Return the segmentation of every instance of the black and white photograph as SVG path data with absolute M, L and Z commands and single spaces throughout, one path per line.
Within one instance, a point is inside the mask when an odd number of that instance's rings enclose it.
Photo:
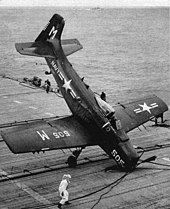
M 170 61 L 170 0 L 4 0 L 0 0 L 0 209 L 128 209 L 170 209 Z

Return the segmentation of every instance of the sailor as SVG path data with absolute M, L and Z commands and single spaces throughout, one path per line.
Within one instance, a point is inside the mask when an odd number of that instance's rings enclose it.
M 106 101 L 106 95 L 103 91 L 100 96 L 101 99 L 105 101 Z
M 41 85 L 42 79 L 39 78 L 37 82 L 37 86 L 40 87 Z
M 45 82 L 46 90 L 47 94 L 49 92 L 51 85 L 50 81 L 47 79 Z
M 59 192 L 61 199 L 61 200 L 58 205 L 58 209 L 59 208 L 61 209 L 62 207 L 62 205 L 66 204 L 70 204 L 68 200 L 69 196 L 69 194 L 67 190 L 67 188 L 70 182 L 71 176 L 70 174 L 64 174 L 62 178 L 62 182 L 61 180 L 59 187 Z
M 51 84 L 49 80 L 48 79 L 44 82 L 48 85 L 51 86 Z

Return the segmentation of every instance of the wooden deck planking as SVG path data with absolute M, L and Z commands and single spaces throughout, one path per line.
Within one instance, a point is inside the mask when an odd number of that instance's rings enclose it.
M 71 184 L 69 190 L 71 199 L 80 198 L 76 200 L 72 201 L 70 205 L 63 208 L 77 209 L 92 208 L 94 204 L 98 201 L 101 195 L 104 194 L 99 203 L 93 208 L 97 209 L 102 208 L 104 209 L 113 208 L 121 209 L 126 208 L 137 208 L 141 209 L 146 208 L 150 209 L 157 208 L 170 208 L 170 160 L 170 148 L 158 149 L 153 151 L 147 152 L 143 155 L 143 159 L 155 155 L 157 156 L 156 163 L 167 165 L 168 167 L 149 163 L 140 165 L 135 171 L 126 176 L 120 184 L 112 188 L 110 187 L 98 193 L 89 196 L 85 198 L 80 197 L 95 191 L 112 183 L 125 174 L 117 170 L 108 172 L 104 172 L 105 168 L 114 164 L 113 159 L 107 159 L 102 150 L 97 147 L 90 147 L 85 149 L 82 153 L 78 161 L 79 166 L 75 169 L 68 168 L 65 162 L 70 153 L 67 149 L 65 155 L 60 151 L 54 151 L 43 153 L 32 155 L 34 154 L 13 155 L 4 142 L 0 142 L 0 173 L 14 174 L 18 172 L 23 172 L 25 168 L 29 171 L 42 168 L 45 166 L 54 166 L 53 171 L 42 173 L 36 175 L 14 180 L 4 182 L 0 182 L 0 208 L 4 209 L 52 208 L 56 208 L 56 205 L 59 200 L 58 193 L 58 186 L 64 173 L 70 173 L 72 176 Z M 14 81 L 6 80 L 7 87 L 1 87 L 0 100 L 0 124 L 19 120 L 32 119 L 47 116 L 45 112 L 55 113 L 57 115 L 61 115 L 69 112 L 62 99 L 56 98 L 51 94 L 47 94 L 44 92 L 32 92 L 32 89 L 24 89 L 19 87 Z M 145 128 L 141 127 L 142 131 L 136 129 L 129 134 L 134 145 L 145 147 L 157 144 L 170 144 L 170 129 L 163 127 L 151 127 L 152 123 L 147 123 Z M 164 115 L 169 122 L 169 112 Z M 30 106 L 38 108 L 37 109 L 29 108 Z M 13 101 L 20 101 L 23 103 L 18 103 Z

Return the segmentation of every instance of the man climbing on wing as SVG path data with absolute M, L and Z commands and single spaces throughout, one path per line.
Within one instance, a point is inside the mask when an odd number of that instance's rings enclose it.
M 67 188 L 70 182 L 71 176 L 70 174 L 64 174 L 62 178 L 62 181 L 60 182 L 59 189 L 59 195 L 60 193 L 61 200 L 58 205 L 58 208 L 62 209 L 62 205 L 66 204 L 70 204 L 68 200 L 69 196 L 69 194 L 67 190 Z
M 50 90 L 51 84 L 49 80 L 47 79 L 45 82 L 46 90 L 47 94 Z

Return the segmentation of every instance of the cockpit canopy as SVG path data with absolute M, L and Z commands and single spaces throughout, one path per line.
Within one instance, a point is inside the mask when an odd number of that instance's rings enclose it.
M 97 102 L 99 106 L 102 110 L 105 115 L 107 116 L 111 114 L 114 115 L 115 111 L 113 107 L 106 102 L 100 98 L 100 96 L 96 94 L 95 97 Z

